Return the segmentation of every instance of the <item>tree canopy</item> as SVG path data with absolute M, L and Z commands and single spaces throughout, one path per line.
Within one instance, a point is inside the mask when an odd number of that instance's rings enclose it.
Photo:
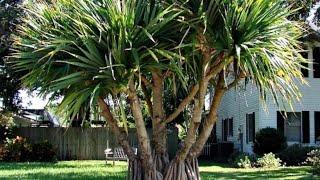
M 65 96 L 60 106 L 60 110 L 74 116 L 79 112 L 83 104 L 88 103 L 93 107 L 97 107 L 101 115 L 105 117 L 130 159 L 130 177 L 134 179 L 140 177 L 148 179 L 199 179 L 196 158 L 201 151 L 217 119 L 217 110 L 224 94 L 244 79 L 257 86 L 263 99 L 270 95 L 277 101 L 284 100 L 289 101 L 300 98 L 297 81 L 304 82 L 299 68 L 305 60 L 300 54 L 301 46 L 300 38 L 304 30 L 297 22 L 288 20 L 293 11 L 285 1 L 279 0 L 205 0 L 201 1 L 193 0 L 186 1 L 174 0 L 163 1 L 151 0 L 56 0 L 55 3 L 49 4 L 45 2 L 35 3 L 28 7 L 26 15 L 23 19 L 23 24 L 18 27 L 19 33 L 15 39 L 14 67 L 18 71 L 24 71 L 28 73 L 22 78 L 24 86 L 39 89 L 44 93 L 61 93 Z M 167 125 L 179 115 L 187 107 L 191 107 L 192 111 L 188 131 L 184 141 L 184 145 L 170 163 L 167 157 L 166 140 Z M 131 150 L 125 130 L 120 125 L 120 120 L 109 110 L 112 105 L 107 99 L 113 99 L 120 97 L 130 105 L 131 112 L 124 112 L 124 116 L 133 115 L 141 153 L 137 157 Z M 164 89 L 187 93 L 172 113 L 164 110 Z M 209 114 L 206 118 L 202 119 L 204 100 L 209 84 L 215 87 Z M 142 112 L 142 102 L 146 102 L 152 123 L 152 140 L 148 137 Z M 204 124 L 201 133 L 197 134 L 201 120 Z

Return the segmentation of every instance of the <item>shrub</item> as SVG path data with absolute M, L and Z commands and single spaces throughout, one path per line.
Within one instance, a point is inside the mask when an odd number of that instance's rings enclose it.
M 55 162 L 57 160 L 56 153 L 52 144 L 51 145 L 48 141 L 44 141 L 40 143 L 36 143 L 32 145 L 32 155 L 31 159 L 32 161 L 49 162 Z
M 257 166 L 265 168 L 277 168 L 281 166 L 281 162 L 280 158 L 276 158 L 275 154 L 271 153 L 267 153 L 269 154 L 264 154 L 263 157 L 259 158 L 258 158 L 257 162 Z
M 18 136 L 16 138 L 12 139 L 7 139 L 5 143 L 6 144 L 0 145 L 0 161 L 16 162 L 33 161 L 53 162 L 57 161 L 56 154 L 52 145 L 47 141 L 45 141 L 40 143 L 32 144 L 28 143 L 26 139 Z
M 282 162 L 289 166 L 298 166 L 303 164 L 306 160 L 308 156 L 308 153 L 315 149 L 315 147 L 302 146 L 299 144 L 295 144 L 288 147 L 279 153 L 278 155 Z
M 233 153 L 230 157 L 229 161 L 231 162 L 234 167 L 241 168 L 250 168 L 254 167 L 254 163 L 256 159 L 254 156 L 246 153 L 234 152 L 236 153 Z
M 308 152 L 308 157 L 306 161 L 306 163 L 310 164 L 312 167 L 313 173 L 319 175 L 320 175 L 320 150 L 318 149 L 314 150 L 312 150 L 309 154 Z
M 287 147 L 286 139 L 280 131 L 274 128 L 272 128 L 268 127 L 268 128 L 261 129 L 256 135 L 253 147 L 253 151 L 258 155 L 262 156 L 263 155 L 271 152 L 273 153 L 277 153 L 281 151 Z
M 7 147 L 6 149 L 5 145 L 0 144 L 0 161 L 4 161 L 7 153 Z
M 27 143 L 26 139 L 19 136 L 15 137 L 17 138 L 11 139 L 7 139 L 5 143 L 4 147 L 2 151 L 3 152 L 2 156 L 1 160 L 2 159 L 5 161 L 16 162 L 27 161 L 31 154 L 32 149 L 31 144 Z

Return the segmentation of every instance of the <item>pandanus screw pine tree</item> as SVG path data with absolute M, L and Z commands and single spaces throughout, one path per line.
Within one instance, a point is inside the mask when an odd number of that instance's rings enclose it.
M 223 95 L 245 78 L 257 86 L 263 99 L 269 95 L 278 103 L 282 100 L 290 101 L 301 97 L 296 82 L 302 82 L 300 63 L 306 61 L 298 54 L 301 49 L 299 40 L 302 30 L 297 23 L 286 19 L 293 12 L 280 0 L 202 0 L 177 1 L 139 0 L 57 0 L 51 4 L 39 2 L 26 7 L 26 15 L 16 37 L 12 63 L 16 70 L 29 72 L 22 78 L 25 87 L 40 88 L 43 93 L 58 92 L 64 95 L 59 111 L 67 113 L 71 116 L 75 116 L 84 103 L 90 102 L 90 106 L 98 107 L 129 158 L 129 179 L 200 179 L 197 159 L 217 119 L 217 111 Z M 172 160 L 168 159 L 166 143 L 167 124 L 173 121 L 188 106 L 192 106 L 192 113 L 187 133 L 183 145 Z M 111 110 L 111 104 L 105 99 L 118 96 L 125 97 L 131 109 L 130 113 L 134 118 L 138 140 L 139 153 L 135 156 L 128 141 L 128 135 Z M 179 91 L 184 90 L 187 94 L 174 111 L 169 113 L 165 112 L 163 96 L 164 88 L 176 88 L 175 84 L 179 84 Z M 201 119 L 205 96 L 209 85 L 215 87 L 209 113 L 205 119 Z M 141 108 L 143 101 L 147 104 L 149 114 L 152 120 L 152 137 L 148 136 Z M 203 122 L 202 130 L 198 132 L 201 121 Z

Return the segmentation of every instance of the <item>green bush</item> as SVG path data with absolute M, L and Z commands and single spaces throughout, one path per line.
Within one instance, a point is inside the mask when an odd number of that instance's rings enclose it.
M 315 147 L 302 146 L 299 144 L 295 144 L 288 147 L 279 153 L 278 156 L 282 161 L 285 165 L 292 166 L 298 166 L 303 164 L 306 160 L 308 156 L 308 153 L 315 149 Z
M 320 150 L 318 149 L 314 150 L 312 150 L 309 154 L 308 152 L 308 157 L 306 161 L 306 163 L 310 164 L 312 167 L 313 173 L 317 175 L 320 175 Z
M 254 143 L 253 148 L 254 153 L 261 156 L 263 155 L 271 152 L 275 154 L 280 152 L 287 147 L 286 139 L 280 131 L 274 128 L 267 127 L 260 130 L 256 135 Z
M 258 158 L 257 162 L 257 166 L 265 168 L 277 168 L 281 166 L 281 162 L 280 158 L 276 158 L 275 154 L 271 153 L 267 153 L 269 154 L 264 154 L 263 157 L 259 158 Z
M 58 159 L 56 157 L 56 153 L 54 150 L 53 146 L 47 141 L 46 141 L 39 143 L 34 144 L 28 143 L 26 139 L 18 136 L 16 138 L 12 139 L 7 139 L 5 143 L 6 144 L 1 145 L 0 148 L 0 161 L 15 162 L 35 161 L 48 162 L 54 162 Z
M 2 146 L 1 155 L 0 159 L 1 159 L 4 161 L 15 162 L 19 162 L 28 161 L 31 154 L 32 149 L 31 144 L 28 143 L 25 138 L 23 138 L 19 136 L 15 137 L 17 138 L 11 139 L 7 139 L 4 146 Z

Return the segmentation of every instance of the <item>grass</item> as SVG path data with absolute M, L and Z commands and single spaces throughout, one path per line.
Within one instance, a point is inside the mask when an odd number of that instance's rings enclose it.
M 101 178 L 113 180 L 124 179 L 126 176 L 127 167 L 126 169 L 126 163 L 122 162 L 118 162 L 114 167 L 110 164 L 106 165 L 104 161 L 93 161 L 61 161 L 57 163 L 0 163 L 0 179 L 103 179 Z
M 243 169 L 233 168 L 227 165 L 207 162 L 200 162 L 200 170 L 202 179 L 243 179 L 247 180 L 248 179 L 300 179 L 319 179 L 319 177 L 315 177 L 309 172 L 311 168 L 309 166 L 291 167 L 284 167 L 276 169 L 262 169 L 258 168 L 250 169 Z
M 106 179 L 110 180 L 117 179 L 125 179 L 127 168 L 125 162 L 116 162 L 116 166 L 113 167 L 111 164 L 106 165 L 104 161 L 93 161 L 62 161 L 54 164 L 52 163 L 0 163 L 0 179 Z M 258 169 L 235 169 L 222 164 L 218 164 L 206 162 L 201 162 L 200 166 L 201 175 L 203 180 L 210 179 L 312 179 L 316 178 L 309 173 L 310 167 L 305 166 L 301 167 L 289 167 L 270 170 Z

